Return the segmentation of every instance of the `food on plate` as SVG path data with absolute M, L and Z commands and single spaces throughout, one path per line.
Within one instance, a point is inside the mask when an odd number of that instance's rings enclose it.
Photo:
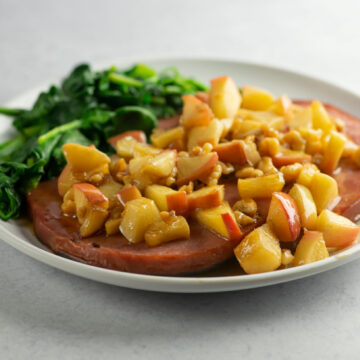
M 19 211 L 22 191 L 28 191 L 27 200 L 37 236 L 55 252 L 93 265 L 135 273 L 166 275 L 177 275 L 206 270 L 231 258 L 236 258 L 243 273 L 254 274 L 307 264 L 327 258 L 334 252 L 358 242 L 360 227 L 353 222 L 358 214 L 354 206 L 360 197 L 360 187 L 354 179 L 360 174 L 360 122 L 337 109 L 316 100 L 311 102 L 295 101 L 284 95 L 277 97 L 266 90 L 250 86 L 239 88 L 230 76 L 221 76 L 211 80 L 209 89 L 194 80 L 184 78 L 174 71 L 157 74 L 142 63 L 124 72 L 113 69 L 95 74 L 87 66 L 80 66 L 65 80 L 61 88 L 53 88 L 39 97 L 37 106 L 29 111 L 14 111 L 16 127 L 23 132 L 18 138 L 0 145 L 0 165 L 5 181 L 0 187 L 0 214 L 4 220 L 15 216 Z M 55 116 L 53 110 L 45 108 L 43 115 L 38 112 L 45 98 L 52 101 L 60 113 Z M 60 122 L 65 101 L 67 111 L 74 111 L 72 121 Z M 83 107 L 79 114 L 70 107 L 76 99 Z M 48 126 L 41 121 L 49 119 Z M 30 150 L 25 154 L 21 147 Z

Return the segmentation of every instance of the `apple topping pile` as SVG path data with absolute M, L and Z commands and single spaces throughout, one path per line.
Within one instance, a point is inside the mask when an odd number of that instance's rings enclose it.
M 131 243 L 145 242 L 149 246 L 157 246 L 170 241 L 189 238 L 191 234 L 190 218 L 237 245 L 234 253 L 244 271 L 248 274 L 271 271 L 282 267 L 306 264 L 329 257 L 329 251 L 348 246 L 357 240 L 360 228 L 348 219 L 331 211 L 339 200 L 337 183 L 331 175 L 338 170 L 340 162 L 352 166 L 360 166 L 360 148 L 343 133 L 344 123 L 339 119 L 330 115 L 318 100 L 306 106 L 298 105 L 285 95 L 275 98 L 265 90 L 244 86 L 240 92 L 231 77 L 223 76 L 212 80 L 209 92 L 183 96 L 183 110 L 177 127 L 165 130 L 156 129 L 151 136 L 151 146 L 142 131 L 130 131 L 108 139 L 117 153 L 110 157 L 92 146 L 88 147 L 75 144 L 64 144 L 63 149 L 67 163 L 58 180 L 58 190 L 63 199 L 62 211 L 67 215 L 76 217 L 80 225 L 80 233 L 83 238 L 104 230 L 108 236 L 120 233 Z

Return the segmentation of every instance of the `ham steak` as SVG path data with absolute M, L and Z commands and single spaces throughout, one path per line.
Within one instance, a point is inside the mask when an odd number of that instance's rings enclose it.
M 135 273 L 166 275 L 173 275 L 204 270 L 212 267 L 232 257 L 234 248 L 239 241 L 233 241 L 222 238 L 198 224 L 190 221 L 191 235 L 189 239 L 175 241 L 151 248 L 144 243 L 130 244 L 121 234 L 110 236 L 101 234 L 81 239 L 79 232 L 79 225 L 77 219 L 63 215 L 60 207 L 62 200 L 57 191 L 57 178 L 42 183 L 27 195 L 27 199 L 34 225 L 35 232 L 39 239 L 56 253 L 70 257 L 88 264 L 111 269 Z
M 148 247 L 145 243 L 131 244 L 121 235 L 106 236 L 101 234 L 82 239 L 79 233 L 79 225 L 76 219 L 62 214 L 60 206 L 62 200 L 57 191 L 57 178 L 43 183 L 26 195 L 36 234 L 42 242 L 48 246 L 56 253 L 64 255 L 91 265 L 134 273 L 166 275 L 174 275 L 205 270 L 223 262 L 233 256 L 233 249 L 239 241 L 226 240 L 198 224 L 190 220 L 191 236 L 188 240 L 178 240 L 155 247 Z M 341 200 L 335 211 L 355 220 L 360 212 L 360 170 L 349 167 L 344 167 L 334 176 L 338 182 Z M 360 121 L 340 110 L 327 104 L 328 112 L 345 120 L 348 134 L 356 142 L 360 145 Z M 231 203 L 235 202 L 238 198 L 236 185 L 227 183 L 226 187 L 225 198 Z M 160 127 L 165 129 L 178 125 L 178 116 L 160 122 Z M 306 106 L 309 102 L 297 102 Z

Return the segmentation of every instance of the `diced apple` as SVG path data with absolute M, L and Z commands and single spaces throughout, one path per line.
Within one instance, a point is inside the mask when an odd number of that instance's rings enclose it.
M 174 210 L 176 214 L 185 214 L 188 209 L 188 199 L 186 193 L 183 191 L 177 191 L 165 186 L 159 185 L 154 184 L 147 187 L 145 191 L 145 196 L 153 200 L 161 212 L 162 211 L 169 211 Z
M 120 227 L 121 232 L 127 240 L 131 243 L 138 243 L 144 241 L 144 235 L 147 229 L 150 225 L 156 221 L 161 220 L 160 212 L 153 201 L 144 197 L 139 199 L 131 200 L 126 203 L 121 222 Z
M 188 133 L 188 137 L 187 146 L 189 152 L 196 146 L 201 146 L 206 143 L 210 143 L 214 146 L 218 144 L 223 130 L 223 124 L 218 119 L 214 119 L 206 126 L 200 126 L 191 128 Z
M 177 127 L 161 132 L 156 132 L 152 134 L 150 138 L 153 145 L 157 147 L 162 149 L 166 148 L 169 144 L 173 143 L 178 140 L 182 140 L 184 136 L 184 132 L 185 132 L 183 127 Z
M 184 103 L 180 122 L 182 126 L 188 128 L 198 126 L 207 126 L 210 122 L 213 117 L 213 113 L 208 105 L 192 95 L 183 95 L 182 99 Z
M 141 143 L 139 142 L 131 136 L 127 136 L 120 139 L 116 142 L 116 152 L 118 156 L 128 159 L 134 157 L 150 155 L 154 155 L 159 154 L 161 150 L 149 145 L 145 143 Z
M 328 247 L 342 248 L 352 244 L 358 239 L 360 231 L 360 227 L 348 219 L 331 211 L 327 210 L 323 210 L 320 214 L 317 220 L 317 224 L 316 229 L 322 232 L 323 234 L 326 245 Z
M 189 209 L 190 211 L 199 208 L 205 209 L 215 207 L 221 205 L 224 198 L 224 185 L 216 185 L 214 186 L 207 186 L 198 190 L 194 191 L 187 196 Z
M 195 211 L 194 216 L 198 222 L 224 237 L 231 240 L 240 240 L 242 236 L 241 230 L 240 229 L 236 222 L 235 217 L 230 206 L 227 202 L 223 202 L 221 205 L 213 208 L 205 209 L 199 209 Z
M 69 164 L 67 164 L 64 168 L 59 176 L 58 181 L 58 191 L 59 195 L 63 197 L 66 193 L 72 186 L 72 185 L 81 181 L 79 180 L 75 177 Z
M 189 238 L 190 234 L 190 229 L 188 224 L 185 218 L 181 216 L 170 216 L 164 219 L 159 220 L 151 224 L 146 231 L 144 236 L 147 244 L 152 247 L 171 241 L 179 239 L 185 239 Z
M 330 131 L 330 137 L 325 147 L 324 154 L 320 167 L 322 171 L 329 174 L 333 173 L 338 166 L 339 161 L 343 153 L 347 140 L 345 136 L 340 133 L 336 131 Z
M 198 91 L 197 93 L 196 91 L 195 97 L 201 101 L 207 104 L 209 104 L 209 96 L 208 92 Z
M 124 207 L 127 202 L 132 200 L 139 199 L 142 197 L 140 192 L 136 186 L 132 185 L 130 186 L 126 186 L 121 189 L 117 194 L 116 196 L 121 205 Z
M 176 163 L 177 153 L 175 150 L 166 150 L 152 158 L 150 160 L 148 164 L 144 165 L 142 169 L 144 173 L 160 177 L 166 177 L 170 175 L 175 167 Z
M 296 203 L 288 194 L 281 192 L 273 192 L 267 219 L 267 222 L 276 234 L 280 241 L 285 242 L 291 242 L 295 241 L 298 237 L 300 233 L 301 227 L 300 218 Z
M 136 140 L 137 142 L 142 143 L 146 143 L 146 136 L 144 132 L 139 130 L 134 130 L 132 131 L 127 131 L 125 132 L 109 138 L 107 140 L 114 149 L 116 149 L 116 142 L 126 137 L 130 137 Z
M 303 152 L 291 150 L 284 147 L 281 147 L 281 149 L 279 153 L 272 157 L 273 163 L 276 167 L 279 167 L 289 165 L 296 163 L 302 163 L 311 162 L 312 158 L 312 156 Z
M 109 200 L 111 204 L 115 199 L 116 201 L 116 196 L 117 194 L 123 186 L 123 185 L 115 181 L 111 176 L 107 176 L 99 187 L 99 189 Z
M 268 91 L 258 88 L 247 86 L 242 87 L 242 97 L 243 99 L 242 104 L 242 108 L 253 110 L 261 111 L 262 110 L 266 110 L 274 103 L 274 99 L 272 95 Z
M 73 184 L 74 198 L 76 209 L 76 215 L 78 220 L 81 225 L 80 230 L 80 234 L 83 238 L 89 236 L 101 229 L 108 215 L 109 201 L 101 191 L 93 185 L 86 183 Z
M 312 194 L 315 203 L 317 208 L 317 212 L 319 213 L 323 210 L 329 207 L 334 200 L 338 197 L 338 186 L 336 180 L 328 175 L 318 172 L 320 173 L 315 173 L 312 177 L 311 182 L 309 188 Z
M 234 123 L 232 130 L 232 134 L 233 138 L 238 139 L 242 139 L 248 136 L 261 134 L 262 130 L 262 123 L 256 120 L 250 120 L 246 119 L 246 120 L 239 118 L 235 118 Z
M 129 136 L 122 138 L 116 142 L 116 152 L 119 157 L 128 158 L 130 158 L 134 156 L 134 147 L 137 142 L 133 137 Z
M 292 106 L 292 100 L 286 95 L 282 95 L 267 109 L 277 114 L 282 116 L 286 116 L 290 113 Z
M 234 117 L 241 104 L 241 96 L 239 91 L 234 81 L 230 77 L 226 76 L 221 76 L 211 80 L 211 86 L 209 94 L 209 98 L 210 106 L 214 113 L 217 118 L 221 119 L 226 118 L 230 118 Z
M 293 115 L 289 122 L 289 126 L 290 130 L 295 130 L 301 128 L 312 128 L 313 118 L 313 112 L 311 107 L 307 107 L 307 108 L 302 109 Z
M 107 235 L 110 236 L 119 233 L 120 231 L 119 226 L 120 228 L 121 218 L 115 218 L 113 219 L 108 219 L 105 223 L 105 230 Z
M 303 265 L 318 261 L 330 257 L 324 241 L 323 234 L 317 231 L 306 231 L 305 233 L 299 242 L 296 249 L 293 264 L 295 266 Z
M 178 169 L 178 173 L 177 184 L 181 186 L 199 178 L 207 175 L 211 172 L 217 163 L 218 159 L 218 155 L 213 152 L 209 153 L 191 157 L 178 157 L 177 164 Z
M 242 140 L 234 140 L 232 141 L 219 144 L 214 147 L 214 151 L 218 154 L 220 161 L 233 163 L 234 164 L 239 164 L 241 165 L 247 163 L 252 166 L 256 165 L 260 159 L 260 155 L 257 150 L 255 142 L 246 142 Z
M 89 174 L 95 172 L 100 172 L 105 175 L 109 173 L 109 168 L 110 158 L 104 153 L 92 146 L 86 146 L 70 143 L 66 143 L 62 148 L 66 159 L 72 170 L 74 174 L 78 173 L 85 174 Z
M 238 189 L 240 198 L 262 198 L 271 197 L 272 193 L 275 192 L 281 191 L 285 184 L 283 176 L 281 173 L 280 173 L 259 177 L 243 179 L 238 179 Z
M 324 131 L 324 133 L 329 133 L 330 131 L 335 129 L 335 126 L 329 115 L 321 102 L 317 101 L 313 101 L 311 107 L 312 107 L 313 115 L 313 128 L 316 129 L 320 129 Z
M 235 255 L 244 271 L 249 274 L 268 272 L 276 270 L 281 264 L 281 250 L 279 241 L 274 233 L 268 224 L 264 224 L 248 234 L 234 250 Z
M 234 118 L 223 118 L 225 119 L 220 119 L 220 121 L 223 126 L 222 125 L 223 130 L 221 135 L 221 139 L 222 138 L 226 137 L 231 130 L 234 123 Z
M 301 223 L 302 227 L 304 227 L 310 230 L 314 229 L 316 225 L 317 215 L 317 211 L 316 206 L 311 193 L 309 189 L 302 185 L 298 184 L 294 184 L 289 193 L 289 194 L 295 202 L 300 215 Z

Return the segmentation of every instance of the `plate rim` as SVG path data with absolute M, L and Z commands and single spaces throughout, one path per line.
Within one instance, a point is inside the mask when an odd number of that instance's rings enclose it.
M 12 233 L 3 225 L 4 221 L 0 221 L 0 239 L 21 252 L 41 262 L 58 269 L 84 278 L 119 286 L 136 289 L 165 292 L 216 292 L 241 290 L 277 284 L 317 274 L 345 264 L 360 257 L 360 244 L 353 245 L 326 259 L 298 267 L 278 270 L 266 273 L 242 275 L 205 277 L 185 276 L 162 276 L 131 273 L 103 268 L 90 265 L 63 257 L 52 252 L 48 252 Z M 191 62 L 232 63 L 236 65 L 262 68 L 268 71 L 275 71 L 294 76 L 298 76 L 310 81 L 315 81 L 326 87 L 330 87 L 360 100 L 360 95 L 339 85 L 311 75 L 285 68 L 257 62 L 213 56 L 209 57 L 195 56 L 175 56 L 171 55 L 151 57 L 138 56 L 124 57 L 115 62 L 121 66 L 128 66 L 135 62 L 161 62 L 182 61 Z M 47 87 L 55 81 L 44 82 L 6 101 L 4 105 L 9 107 L 13 103 L 19 102 L 23 98 L 30 97 L 39 89 Z M 98 69 L 109 65 L 115 61 L 99 61 L 92 64 L 93 68 Z

